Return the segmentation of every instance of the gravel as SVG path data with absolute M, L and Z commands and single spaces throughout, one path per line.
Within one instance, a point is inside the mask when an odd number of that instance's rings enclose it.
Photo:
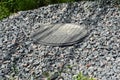
M 57 4 L 41 7 L 37 9 L 25 11 L 21 11 L 7 18 L 0 21 L 0 79 L 7 80 L 14 78 L 17 80 L 44 80 L 48 78 L 52 80 L 73 80 L 73 76 L 77 75 L 80 71 L 81 72 L 86 76 L 91 76 L 99 80 L 119 80 L 120 78 L 120 12 L 118 8 L 119 7 L 114 7 L 111 5 L 106 5 L 101 7 L 100 8 L 96 2 L 74 2 L 76 3 L 66 4 Z M 56 47 L 46 46 L 39 44 L 33 43 L 32 39 L 29 38 L 29 34 L 34 30 L 33 26 L 38 23 L 70 23 L 83 24 L 87 25 L 90 32 L 88 36 L 80 43 L 76 44 L 72 46 L 62 47 Z

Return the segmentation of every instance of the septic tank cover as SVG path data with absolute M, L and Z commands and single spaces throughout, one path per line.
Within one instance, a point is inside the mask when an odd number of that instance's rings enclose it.
M 36 42 L 41 44 L 55 46 L 63 46 L 72 45 L 81 41 L 87 34 L 88 30 L 87 30 L 85 25 L 80 25 L 69 23 L 61 23 L 57 24 L 37 24 L 33 27 L 36 27 L 33 32 L 32 31 L 30 36 L 31 38 L 32 39 Z

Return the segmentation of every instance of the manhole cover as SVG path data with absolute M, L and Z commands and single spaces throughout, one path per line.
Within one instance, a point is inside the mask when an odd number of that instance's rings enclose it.
M 54 46 L 60 46 L 71 45 L 80 41 L 80 39 L 81 39 L 87 35 L 87 33 L 86 26 L 73 24 L 67 23 L 69 24 L 58 23 L 60 24 L 45 24 L 47 25 L 37 24 L 35 27 L 37 28 L 31 33 L 30 37 L 35 41 L 41 44 L 49 45 Z

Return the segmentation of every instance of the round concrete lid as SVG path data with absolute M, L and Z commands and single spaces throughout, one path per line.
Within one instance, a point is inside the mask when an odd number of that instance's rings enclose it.
M 86 26 L 73 24 L 69 23 L 65 24 L 64 23 L 60 23 L 58 24 L 43 24 L 45 25 L 41 24 L 38 24 L 36 25 L 37 27 L 31 34 L 30 36 L 34 41 L 39 43 L 42 44 L 54 46 L 65 46 L 74 44 L 78 42 L 83 38 L 86 36 L 88 31 L 87 32 Z

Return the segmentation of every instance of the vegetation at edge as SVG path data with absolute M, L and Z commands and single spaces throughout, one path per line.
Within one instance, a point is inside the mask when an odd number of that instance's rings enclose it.
M 73 79 L 76 80 L 97 80 L 95 79 L 90 77 L 84 76 L 81 72 L 75 76 L 73 76 Z
M 22 11 L 27 10 L 34 9 L 39 7 L 44 6 L 51 4 L 62 3 L 72 2 L 79 1 L 96 1 L 94 0 L 0 0 L 0 20 L 8 16 L 12 13 L 14 13 L 18 11 Z M 114 0 L 118 3 L 120 3 L 120 0 Z M 98 1 L 100 0 L 95 0 Z
M 48 4 L 62 3 L 70 2 L 74 2 L 76 0 L 0 0 L 0 19 L 2 19 L 8 16 L 12 13 L 14 13 L 18 11 L 21 11 L 33 9 L 43 6 L 50 5 Z

